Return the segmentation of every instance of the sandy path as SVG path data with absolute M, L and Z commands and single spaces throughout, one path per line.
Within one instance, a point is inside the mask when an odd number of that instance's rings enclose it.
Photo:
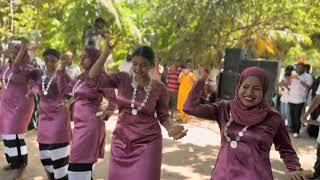
M 163 130 L 164 138 L 163 158 L 162 169 L 162 180 L 205 180 L 210 178 L 212 168 L 218 153 L 220 136 L 217 124 L 214 122 L 204 120 L 192 119 L 189 123 L 185 125 L 189 130 L 188 135 L 183 139 L 179 141 L 172 141 L 166 134 L 165 130 Z M 38 145 L 36 139 L 36 131 L 29 131 L 27 135 L 27 142 L 29 153 L 29 164 L 24 175 L 23 179 L 28 180 L 41 180 L 46 179 L 44 172 L 39 159 Z M 303 168 L 311 170 L 316 158 L 316 140 L 310 138 L 303 132 L 299 139 L 293 139 L 293 144 L 299 155 Z M 111 134 L 116 122 L 116 116 L 113 116 L 107 123 L 107 134 L 105 150 L 105 158 L 97 163 L 96 166 L 94 175 L 95 179 L 105 179 L 107 176 L 110 143 L 111 139 Z M 277 152 L 273 148 L 270 154 L 272 162 L 273 172 L 275 179 L 282 180 L 286 179 L 286 170 Z M 1 141 L 0 148 L 0 167 L 5 166 L 4 148 Z M 6 180 L 10 179 L 10 173 L 0 170 L 0 180 Z

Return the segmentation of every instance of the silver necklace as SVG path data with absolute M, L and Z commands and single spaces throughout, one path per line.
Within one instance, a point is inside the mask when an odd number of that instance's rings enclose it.
M 135 109 L 134 106 L 136 98 L 137 88 L 138 84 L 135 80 L 135 78 L 133 75 L 133 79 L 131 84 L 134 89 L 132 96 L 131 102 L 131 106 L 132 110 L 131 112 L 133 116 L 137 115 L 138 111 L 142 109 L 145 105 L 149 97 L 151 89 L 152 89 L 152 82 L 151 78 L 150 81 L 148 85 L 149 86 L 144 87 L 144 90 L 146 94 L 141 104 Z
M 8 65 L 2 77 L 2 81 L 4 85 L 4 88 L 7 89 L 9 85 L 11 77 L 12 77 L 13 73 L 12 72 L 9 74 L 7 82 L 6 83 L 5 77 L 9 69 L 9 67 Z
M 42 77 L 42 87 L 43 95 L 46 95 L 44 96 L 48 95 L 48 91 L 50 87 L 52 82 L 56 75 L 54 74 L 51 76 L 49 81 L 46 87 L 45 86 L 45 81 L 47 78 L 48 77 L 46 73 L 44 73 L 44 75 Z
M 238 143 L 240 140 L 240 139 L 244 134 L 247 130 L 249 126 L 246 126 L 243 128 L 242 129 L 238 134 L 238 136 L 233 140 L 228 136 L 227 132 L 228 128 L 233 121 L 233 119 L 230 113 L 230 117 L 224 128 L 224 136 L 226 139 L 230 144 L 230 145 L 233 149 L 237 148 L 238 144 Z
M 74 86 L 72 90 L 72 94 L 74 97 L 74 95 L 79 88 L 83 86 L 84 82 L 81 82 L 81 79 L 79 79 Z

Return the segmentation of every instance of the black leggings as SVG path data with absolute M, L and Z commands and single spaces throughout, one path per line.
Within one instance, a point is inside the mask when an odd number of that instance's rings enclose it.
M 305 103 L 297 104 L 289 103 L 289 110 L 292 122 L 292 130 L 294 133 L 298 133 L 298 135 L 301 127 L 301 123 L 300 119 L 302 111 L 304 104 Z

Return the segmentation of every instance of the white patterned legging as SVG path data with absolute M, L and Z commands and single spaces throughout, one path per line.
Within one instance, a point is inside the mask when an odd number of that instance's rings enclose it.
M 41 144 L 40 142 L 39 146 L 40 154 L 40 159 L 46 171 L 46 172 L 51 179 L 60 180 L 67 180 L 68 178 L 67 174 L 68 170 L 69 154 L 70 148 L 69 143 L 49 144 Z
M 2 137 L 4 143 L 5 149 L 5 154 L 7 162 L 9 163 L 11 168 L 14 169 L 22 168 L 26 167 L 26 166 L 28 162 L 28 156 L 27 147 L 24 138 L 25 138 L 25 134 L 3 134 Z

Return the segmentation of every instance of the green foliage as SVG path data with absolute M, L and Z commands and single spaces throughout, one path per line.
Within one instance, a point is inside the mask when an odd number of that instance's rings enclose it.
M 116 37 L 117 41 L 113 56 L 115 65 L 136 47 L 141 44 L 151 45 L 159 56 L 165 61 L 179 60 L 184 62 L 190 60 L 195 63 L 205 63 L 211 65 L 219 65 L 223 56 L 225 47 L 248 47 L 248 40 L 254 35 L 263 35 L 272 39 L 275 55 L 263 57 L 282 60 L 286 64 L 293 63 L 295 56 L 304 53 L 315 66 L 319 66 L 318 59 L 320 44 L 320 30 L 318 20 L 320 16 L 320 0 L 236 0 L 224 0 L 220 1 L 204 0 L 87 0 L 21 0 L 14 4 L 14 10 L 15 24 L 14 35 L 21 35 L 26 36 L 38 42 L 42 48 L 49 47 L 57 48 L 62 51 L 71 50 L 79 55 L 83 45 L 83 33 L 86 27 L 93 23 L 95 18 L 101 16 L 107 21 L 109 31 Z M 0 39 L 3 40 L 13 35 L 10 31 L 10 15 L 9 0 L 0 2 Z

